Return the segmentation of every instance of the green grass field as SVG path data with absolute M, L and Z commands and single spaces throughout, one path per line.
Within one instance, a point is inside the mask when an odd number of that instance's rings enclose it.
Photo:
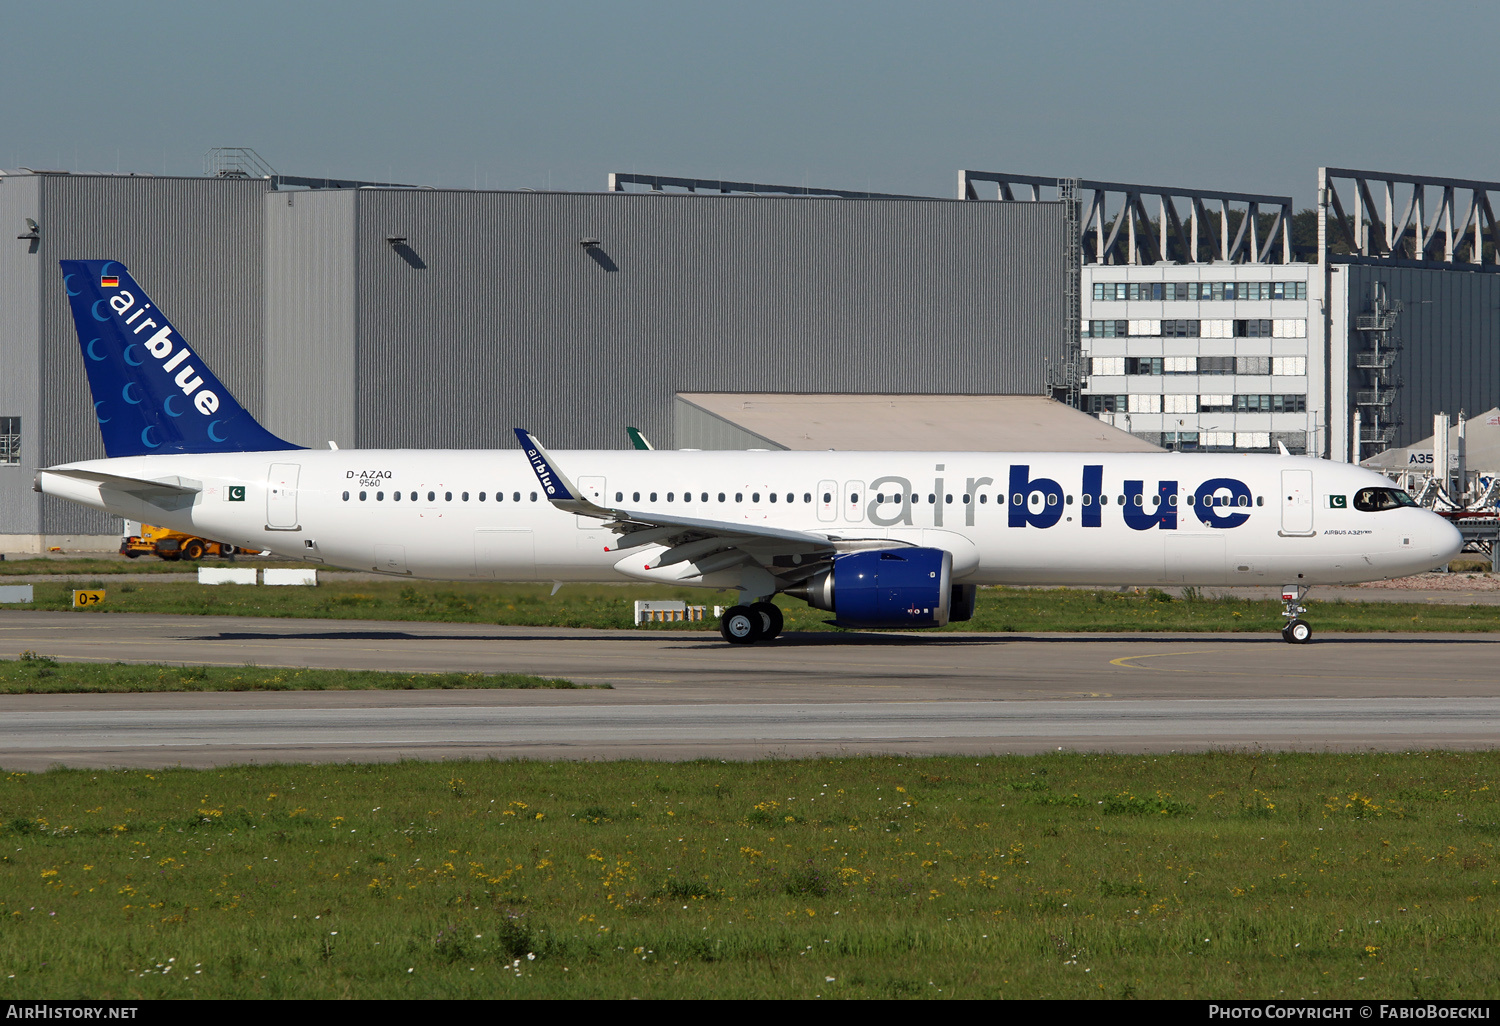
M 149 664 L 59 662 L 51 657 L 28 651 L 15 660 L 0 660 L 0 694 L 103 693 L 241 691 L 404 690 L 443 689 L 570 689 L 610 686 L 606 685 L 581 685 L 565 679 L 518 674 L 446 673 L 406 673 L 332 669 L 189 666 Z
M 719 764 L 489 762 L 153 771 L 62 770 L 0 777 L 0 998 L 904 997 L 1473 998 L 1500 996 L 1499 753 L 1466 753 L 878 758 Z
M 11 608 L 69 609 L 72 588 L 98 586 L 107 589 L 105 605 L 78 615 L 132 612 L 460 622 L 595 628 L 630 628 L 635 599 L 676 598 L 697 605 L 733 604 L 733 594 L 637 585 L 567 585 L 554 597 L 546 585 L 382 581 L 321 583 L 317 588 L 204 586 L 193 583 L 110 583 L 103 579 L 36 583 L 34 605 Z M 991 632 L 1084 631 L 1275 631 L 1283 624 L 1279 601 L 1235 598 L 1183 599 L 1156 588 L 1124 593 L 1112 590 L 983 588 L 974 619 L 942 630 Z M 1318 631 L 1491 631 L 1500 629 L 1500 606 L 1370 602 L 1313 602 L 1306 617 Z M 782 598 L 787 631 L 827 631 L 829 615 L 795 600 Z M 673 624 L 641 629 L 718 629 L 710 607 L 708 620 L 698 624 Z
M 241 556 L 234 560 L 207 558 L 197 561 L 168 561 L 152 556 L 143 556 L 133 559 L 100 556 L 96 558 L 88 557 L 49 558 L 42 557 L 0 560 L 0 577 L 38 575 L 104 576 L 123 574 L 195 574 L 199 567 L 221 567 L 250 566 L 258 568 L 306 568 L 306 562 L 255 558 Z

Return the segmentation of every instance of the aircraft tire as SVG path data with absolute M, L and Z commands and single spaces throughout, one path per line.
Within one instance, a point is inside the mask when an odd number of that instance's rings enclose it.
M 772 640 L 781 633 L 784 623 L 784 618 L 781 609 L 770 601 L 754 603 L 749 609 L 759 614 L 762 622 L 760 640 Z
M 1299 619 L 1295 619 L 1288 623 L 1282 630 L 1283 637 L 1288 643 L 1297 644 L 1303 644 L 1308 642 L 1312 635 L 1312 630 L 1309 624 Z
M 727 642 L 740 645 L 751 644 L 760 639 L 762 635 L 763 621 L 760 615 L 747 606 L 732 606 L 723 613 L 720 620 L 720 633 Z

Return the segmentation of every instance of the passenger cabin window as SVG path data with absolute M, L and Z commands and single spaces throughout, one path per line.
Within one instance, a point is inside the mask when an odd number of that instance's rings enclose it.
M 521 494 L 518 490 L 513 493 L 513 501 L 517 502 L 521 501 Z
M 393 501 L 401 501 L 402 493 L 398 491 L 392 493 L 392 497 Z
M 1418 505 L 1406 491 L 1392 488 L 1368 488 L 1357 491 L 1354 498 L 1354 506 L 1358 511 L 1377 512 L 1409 506 L 1414 507 Z
M 470 498 L 469 494 L 466 490 L 465 492 L 461 493 L 461 500 L 467 502 Z
M 615 495 L 615 501 L 618 502 L 623 501 L 623 492 L 617 491 Z
M 349 501 L 350 497 L 350 493 L 348 491 L 344 491 L 342 494 L 343 501 Z
M 362 490 L 359 494 L 359 501 L 366 501 L 367 497 L 367 493 Z
M 530 493 L 530 501 L 536 502 L 538 498 L 538 493 L 534 491 Z

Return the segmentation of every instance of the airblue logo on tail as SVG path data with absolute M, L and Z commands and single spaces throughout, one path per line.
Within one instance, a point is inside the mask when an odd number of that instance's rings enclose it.
M 300 448 L 272 435 L 244 410 L 132 278 L 123 264 L 115 261 L 62 261 L 63 281 L 70 302 L 106 452 L 111 457 L 165 453 L 196 453 L 287 450 Z

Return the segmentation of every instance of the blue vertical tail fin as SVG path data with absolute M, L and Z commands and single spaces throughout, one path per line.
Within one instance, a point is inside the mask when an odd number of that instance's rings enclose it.
M 106 452 L 111 457 L 167 453 L 202 453 L 291 450 L 300 448 L 269 433 L 234 398 L 118 261 L 62 261 L 61 265 Z

